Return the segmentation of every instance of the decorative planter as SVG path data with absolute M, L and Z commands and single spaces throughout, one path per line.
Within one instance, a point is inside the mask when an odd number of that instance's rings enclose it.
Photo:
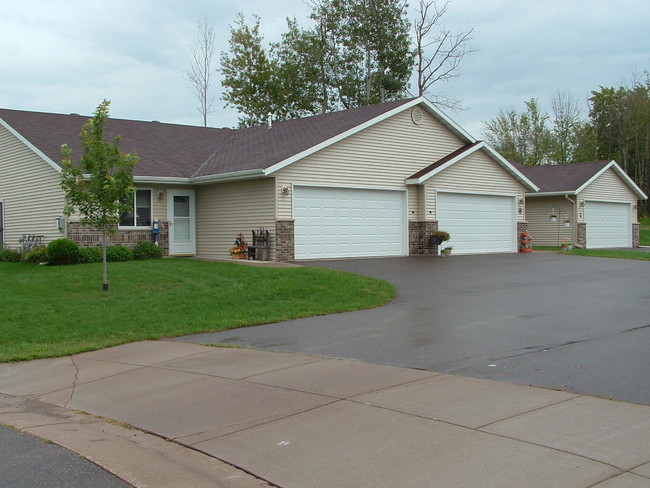
M 570 222 L 566 221 L 568 222 L 564 222 L 564 226 L 566 227 L 570 227 L 571 223 L 570 225 Z
M 557 221 L 557 217 L 553 216 L 550 216 L 549 218 L 551 223 L 552 221 L 553 223 Z
M 561 249 L 563 251 L 568 251 L 572 250 L 573 246 L 571 245 L 565 245 L 567 246 L 562 246 Z
M 246 255 L 242 253 L 238 254 L 233 254 L 231 255 L 232 259 L 245 259 L 246 257 Z

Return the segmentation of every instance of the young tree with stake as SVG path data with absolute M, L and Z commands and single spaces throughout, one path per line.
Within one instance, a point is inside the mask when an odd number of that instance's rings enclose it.
M 80 135 L 82 155 L 78 165 L 72 164 L 72 151 L 65 143 L 61 149 L 62 158 L 61 185 L 66 194 L 65 215 L 80 214 L 80 224 L 93 226 L 102 232 L 103 273 L 103 290 L 108 291 L 106 250 L 107 246 L 107 235 L 115 233 L 121 214 L 131 210 L 133 203 L 134 188 L 133 170 L 138 161 L 138 156 L 133 152 L 126 154 L 119 152 L 120 137 L 115 137 L 111 143 L 103 140 L 104 129 L 108 114 L 109 101 L 105 100 L 99 105 L 93 116 L 83 127 Z

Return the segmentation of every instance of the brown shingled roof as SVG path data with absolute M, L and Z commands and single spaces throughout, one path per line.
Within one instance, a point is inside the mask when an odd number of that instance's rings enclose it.
M 577 190 L 612 161 L 600 161 L 568 164 L 566 165 L 543 165 L 530 167 L 516 164 L 517 168 L 540 188 L 539 193 L 556 192 L 574 192 Z
M 105 137 L 111 139 L 117 135 L 122 137 L 121 150 L 126 153 L 134 149 L 141 161 L 134 170 L 134 176 L 167 177 L 190 177 L 214 175 L 254 169 L 264 169 L 297 154 L 413 100 L 407 99 L 315 116 L 273 123 L 271 130 L 265 126 L 237 130 L 210 128 L 108 118 L 105 128 Z M 56 114 L 0 109 L 0 118 L 54 162 L 59 164 L 61 160 L 60 146 L 67 143 L 73 150 L 73 159 L 80 157 L 79 133 L 89 117 L 85 116 Z

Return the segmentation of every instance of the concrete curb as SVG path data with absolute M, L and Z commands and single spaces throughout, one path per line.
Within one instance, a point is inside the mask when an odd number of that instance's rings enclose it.
M 63 447 L 89 460 L 117 477 L 138 488 L 154 487 L 159 488 L 186 487 L 199 488 L 261 488 L 273 486 L 239 469 L 212 457 L 174 442 L 118 422 L 75 411 L 29 398 L 2 394 L 0 398 L 0 420 L 4 425 L 26 432 Z

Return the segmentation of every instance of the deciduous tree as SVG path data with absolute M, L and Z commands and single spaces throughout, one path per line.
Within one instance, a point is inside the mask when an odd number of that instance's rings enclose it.
M 112 142 L 104 141 L 104 127 L 109 114 L 110 101 L 104 100 L 98 107 L 93 116 L 83 127 L 80 135 L 82 154 L 78 164 L 72 163 L 72 151 L 65 143 L 61 149 L 62 158 L 61 187 L 66 195 L 66 204 L 64 210 L 65 215 L 79 214 L 81 225 L 89 225 L 102 231 L 103 273 L 103 290 L 108 292 L 107 264 L 106 255 L 107 235 L 115 233 L 121 214 L 131 210 L 133 203 L 134 185 L 133 170 L 138 161 L 136 153 L 123 154 L 119 151 L 120 137 L 115 137 Z
M 448 9 L 450 2 L 439 4 L 436 0 L 419 0 L 417 11 L 417 16 L 413 24 L 414 28 L 415 64 L 417 79 L 417 92 L 419 96 L 427 95 L 433 102 L 440 106 L 455 109 L 461 108 L 461 100 L 447 97 L 439 90 L 435 93 L 430 93 L 431 88 L 436 84 L 436 88 L 443 82 L 451 81 L 459 76 L 461 63 L 466 56 L 477 51 L 471 47 L 473 27 L 465 31 L 453 32 L 443 22 L 443 18 Z
M 197 25 L 198 37 L 195 45 L 191 48 L 192 60 L 191 66 L 185 70 L 187 78 L 191 84 L 192 90 L 199 102 L 198 110 L 202 117 L 203 121 L 203 126 L 207 128 L 207 120 L 208 114 L 212 112 L 212 108 L 214 103 L 214 96 L 211 92 L 214 72 L 213 61 L 215 53 L 215 33 L 213 23 L 208 16 L 203 16 Z

